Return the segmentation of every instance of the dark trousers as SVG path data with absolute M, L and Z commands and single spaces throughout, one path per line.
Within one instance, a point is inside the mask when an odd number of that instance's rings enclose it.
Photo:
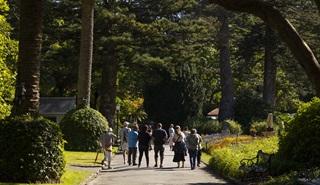
M 138 147 L 129 147 L 128 156 L 128 164 L 131 165 L 131 160 L 133 164 L 136 164 L 137 148 Z
M 138 162 L 139 166 L 141 165 L 141 161 L 143 156 L 143 153 L 145 153 L 145 155 L 147 166 L 149 166 L 149 146 L 139 146 L 139 164 Z
M 197 153 L 197 164 L 199 165 L 201 162 L 201 157 L 202 153 L 200 148 Z

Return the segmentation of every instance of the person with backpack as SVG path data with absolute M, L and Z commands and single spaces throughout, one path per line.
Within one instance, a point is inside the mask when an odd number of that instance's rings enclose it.
M 193 170 L 195 169 L 196 161 L 198 150 L 199 148 L 200 140 L 196 132 L 196 129 L 192 129 L 190 134 L 188 135 L 187 140 L 188 145 L 187 143 L 188 150 L 190 161 L 191 170 Z
M 128 152 L 128 134 L 131 130 L 132 129 L 128 128 L 129 122 L 125 121 L 123 124 L 124 127 L 120 130 L 120 139 L 121 143 L 122 151 L 123 156 L 124 164 L 126 164 L 126 156 Z

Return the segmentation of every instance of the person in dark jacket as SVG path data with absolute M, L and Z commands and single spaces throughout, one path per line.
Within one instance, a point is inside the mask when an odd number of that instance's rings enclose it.
M 146 162 L 148 168 L 149 166 L 149 149 L 151 138 L 150 133 L 147 132 L 149 126 L 145 125 L 140 129 L 142 130 L 138 133 L 139 149 L 139 158 L 138 167 L 140 167 L 143 154 L 145 154 Z

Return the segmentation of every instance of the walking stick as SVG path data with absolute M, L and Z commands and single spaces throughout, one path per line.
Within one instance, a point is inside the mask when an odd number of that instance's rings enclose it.
M 94 164 L 96 164 L 97 159 L 100 152 L 100 150 L 98 150 L 95 158 Z

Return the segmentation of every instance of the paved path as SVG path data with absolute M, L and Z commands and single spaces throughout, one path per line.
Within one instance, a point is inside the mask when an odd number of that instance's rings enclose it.
M 224 179 L 220 178 L 211 171 L 202 163 L 200 167 L 193 170 L 190 169 L 190 164 L 188 156 L 186 157 L 185 168 L 178 168 L 176 163 L 172 162 L 173 156 L 173 152 L 169 150 L 167 145 L 165 151 L 165 156 L 163 164 L 163 168 L 157 168 L 153 167 L 154 163 L 154 150 L 150 151 L 150 166 L 148 169 L 146 166 L 145 158 L 142 159 L 142 163 L 140 167 L 134 166 L 129 166 L 123 163 L 122 155 L 120 154 L 115 155 L 113 159 L 112 164 L 113 169 L 107 170 L 100 170 L 97 176 L 84 184 L 91 185 L 124 185 L 128 184 L 133 185 L 176 185 L 194 185 L 198 184 L 203 185 L 231 185 L 232 183 L 228 182 Z

